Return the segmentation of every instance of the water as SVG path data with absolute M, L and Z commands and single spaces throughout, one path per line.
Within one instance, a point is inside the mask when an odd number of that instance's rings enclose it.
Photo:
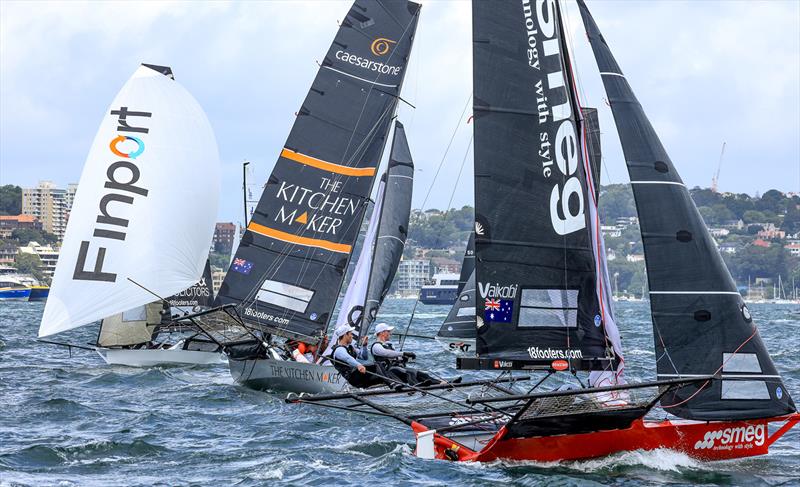
M 468 464 L 421 460 L 412 456 L 413 438 L 406 426 L 387 419 L 284 403 L 281 395 L 253 391 L 234 385 L 224 365 L 207 368 L 176 367 L 145 369 L 106 366 L 94 352 L 74 351 L 71 358 L 65 349 L 34 342 L 43 306 L 39 303 L 0 303 L 0 486 L 17 485 L 298 485 L 480 485 L 500 483 L 518 485 L 650 485 L 657 484 L 800 485 L 800 428 L 795 428 L 774 445 L 770 456 L 716 463 L 700 463 L 680 453 L 667 451 L 626 453 L 589 461 L 543 464 L 528 462 Z M 753 305 L 751 309 L 766 343 L 796 402 L 800 397 L 800 319 L 789 314 L 791 306 Z M 629 378 L 653 379 L 653 356 L 648 307 L 645 303 L 618 303 L 617 310 L 627 356 Z M 452 357 L 433 342 L 409 340 L 409 346 L 418 352 L 418 363 L 444 374 L 455 374 Z M 419 305 L 415 333 L 433 335 L 448 308 Z M 382 314 L 384 320 L 398 325 L 406 319 L 414 301 L 389 301 Z M 91 328 L 63 336 L 76 344 L 94 340 L 96 331 Z

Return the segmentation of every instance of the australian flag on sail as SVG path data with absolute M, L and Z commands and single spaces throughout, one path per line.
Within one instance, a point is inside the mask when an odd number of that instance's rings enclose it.
M 249 275 L 252 269 L 254 264 L 251 262 L 241 258 L 235 258 L 231 265 L 231 270 L 245 275 Z
M 484 320 L 493 322 L 508 323 L 512 322 L 513 308 L 513 300 L 495 299 L 486 299 L 484 307 Z

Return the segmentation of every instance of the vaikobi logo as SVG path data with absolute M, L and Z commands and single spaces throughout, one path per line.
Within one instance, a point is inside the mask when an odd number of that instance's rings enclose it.
M 717 450 L 732 449 L 736 447 L 742 447 L 752 443 L 757 446 L 762 446 L 766 438 L 766 427 L 763 423 L 758 425 L 750 425 L 723 429 L 706 432 L 703 439 L 695 443 L 694 449 L 713 449 Z
M 370 47 L 372 53 L 378 56 L 382 56 L 388 54 L 391 48 L 391 46 L 397 43 L 397 41 L 394 41 L 387 38 L 376 38 L 372 43 Z

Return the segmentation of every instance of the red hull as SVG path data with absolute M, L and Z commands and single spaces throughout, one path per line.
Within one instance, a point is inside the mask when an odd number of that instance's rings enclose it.
M 502 427 L 481 451 L 473 451 L 440 434 L 434 434 L 435 457 L 441 459 L 457 459 L 461 461 L 490 461 L 499 459 L 540 461 L 544 462 L 586 459 L 600 457 L 619 452 L 639 450 L 669 449 L 682 452 L 692 457 L 703 460 L 722 460 L 767 454 L 769 446 L 800 421 L 800 412 L 785 416 L 755 420 L 722 422 L 674 421 L 653 421 L 637 420 L 627 429 L 604 431 L 582 434 L 505 439 L 506 430 Z M 427 429 L 416 422 L 412 427 L 417 434 Z M 771 435 L 768 425 L 774 423 L 781 423 Z

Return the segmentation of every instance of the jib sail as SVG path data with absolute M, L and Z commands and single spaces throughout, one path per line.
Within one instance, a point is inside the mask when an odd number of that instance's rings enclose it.
M 206 264 L 203 273 L 203 277 L 196 283 L 187 289 L 167 298 L 169 305 L 174 308 L 181 308 L 185 311 L 188 311 L 195 307 L 210 307 L 213 302 L 213 284 L 209 260 L 206 260 Z
M 396 274 L 406 241 L 408 230 L 412 199 L 414 168 L 413 161 L 403 126 L 400 122 L 396 121 L 387 171 L 384 176 L 386 180 L 378 231 L 375 242 L 373 258 L 366 297 L 367 321 L 360 326 L 367 330 L 375 318 Z
M 466 246 L 459 278 L 457 293 L 460 294 L 463 290 L 467 282 L 474 272 L 475 264 L 475 236 L 474 232 L 471 232 Z
M 461 291 L 437 334 L 437 337 L 448 338 L 475 339 L 476 335 L 476 318 L 475 295 L 475 276 L 474 271 L 470 275 Z
M 721 379 L 682 388 L 662 399 L 661 404 L 666 411 L 685 418 L 704 420 L 727 420 L 777 416 L 795 411 L 795 407 L 763 344 L 756 327 L 691 197 L 584 3 L 579 0 L 580 10 L 614 116 L 627 165 L 639 217 L 649 284 L 658 378 L 663 379 L 700 375 L 721 374 Z
M 478 366 L 499 368 L 544 365 L 563 367 L 565 359 L 573 369 L 604 369 L 613 358 L 604 328 L 604 319 L 597 293 L 597 267 L 593 250 L 588 205 L 597 204 L 588 189 L 579 106 L 573 92 L 572 75 L 557 2 L 473 2 L 473 23 L 476 249 L 476 297 Z
M 198 102 L 176 81 L 168 67 L 141 65 L 116 96 L 101 123 L 83 169 L 39 333 L 46 336 L 77 327 L 152 302 L 155 295 L 168 296 L 190 287 L 201 277 L 213 235 L 219 192 L 219 157 L 213 131 Z M 180 218 L 176 218 L 176 208 L 180 208 Z M 192 200 L 192 205 L 180 204 Z
M 366 207 L 398 100 L 418 20 L 419 5 L 405 0 L 357 0 L 349 11 L 323 61 L 266 185 L 219 293 L 221 303 L 241 303 L 240 314 L 244 320 L 280 335 L 299 338 L 318 337 L 323 334 L 333 310 Z

